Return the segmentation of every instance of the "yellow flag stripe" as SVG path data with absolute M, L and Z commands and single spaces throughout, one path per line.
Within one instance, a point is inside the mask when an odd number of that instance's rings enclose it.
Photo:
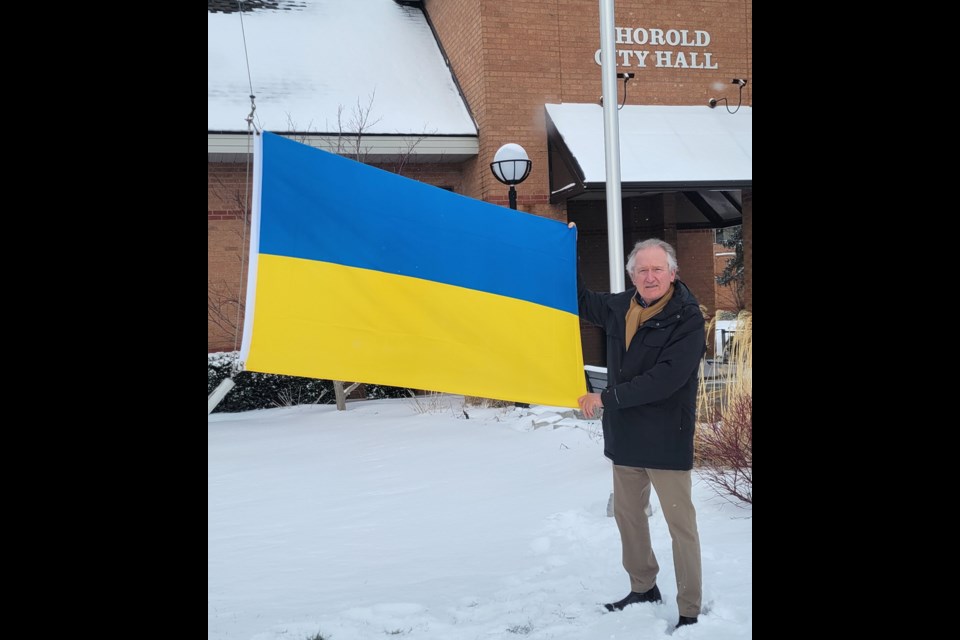
M 578 316 L 560 310 L 517 299 L 436 282 L 324 262 L 260 254 L 256 290 L 257 309 L 246 370 L 310 377 L 353 381 L 436 390 L 504 400 L 577 407 L 577 398 L 585 392 Z

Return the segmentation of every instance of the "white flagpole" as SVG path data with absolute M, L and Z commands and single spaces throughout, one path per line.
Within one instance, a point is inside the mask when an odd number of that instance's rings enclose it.
M 618 104 L 614 34 L 614 0 L 599 0 L 600 22 L 602 84 L 606 177 L 607 226 L 608 242 L 610 291 L 616 294 L 625 290 L 624 278 L 623 237 L 620 160 Z

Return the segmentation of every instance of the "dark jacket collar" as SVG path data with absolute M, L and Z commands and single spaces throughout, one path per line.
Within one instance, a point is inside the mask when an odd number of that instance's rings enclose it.
M 675 290 L 674 294 L 665 307 L 654 317 L 659 317 L 665 314 L 677 313 L 682 307 L 691 304 L 697 306 L 698 304 L 690 289 L 679 278 L 674 281 Z M 620 294 L 613 297 L 610 301 L 611 308 L 617 311 L 622 311 L 624 315 L 629 308 L 630 300 L 637 292 L 636 287 L 631 287 Z

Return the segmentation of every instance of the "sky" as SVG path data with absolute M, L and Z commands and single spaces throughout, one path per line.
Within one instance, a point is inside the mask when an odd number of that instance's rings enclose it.
M 337 109 L 342 107 L 343 131 L 357 131 L 349 122 L 355 112 L 370 107 L 369 134 L 420 134 L 477 135 L 477 130 L 421 9 L 398 4 L 395 0 L 279 0 L 282 9 L 226 13 L 208 13 L 208 131 L 248 131 L 245 119 L 250 112 L 251 83 L 256 106 L 256 127 L 272 131 L 337 132 Z
M 208 416 L 208 638 L 240 640 L 351 640 L 385 638 L 420 640 L 526 639 L 531 640 L 642 640 L 665 637 L 743 640 L 752 637 L 752 507 L 727 500 L 694 471 L 693 495 L 698 516 L 703 568 L 703 611 L 697 624 L 674 630 L 678 617 L 670 538 L 654 491 L 651 535 L 661 569 L 658 581 L 664 603 L 635 605 L 610 614 L 601 606 L 630 592 L 615 521 L 605 513 L 612 485 L 611 463 L 602 454 L 600 421 L 577 419 L 571 410 L 547 406 L 488 408 L 466 405 L 462 396 L 434 395 L 415 398 L 350 402 L 342 413 L 333 405 L 304 405 Z

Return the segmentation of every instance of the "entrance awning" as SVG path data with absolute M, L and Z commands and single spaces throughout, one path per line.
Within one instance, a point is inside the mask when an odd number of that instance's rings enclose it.
M 740 223 L 741 190 L 752 188 L 752 108 L 744 105 L 731 115 L 724 107 L 624 105 L 619 112 L 621 193 L 624 198 L 667 192 L 682 192 L 699 223 L 684 226 L 726 226 Z M 570 200 L 605 199 L 606 173 L 602 106 L 594 104 L 546 104 L 550 172 L 551 204 Z

